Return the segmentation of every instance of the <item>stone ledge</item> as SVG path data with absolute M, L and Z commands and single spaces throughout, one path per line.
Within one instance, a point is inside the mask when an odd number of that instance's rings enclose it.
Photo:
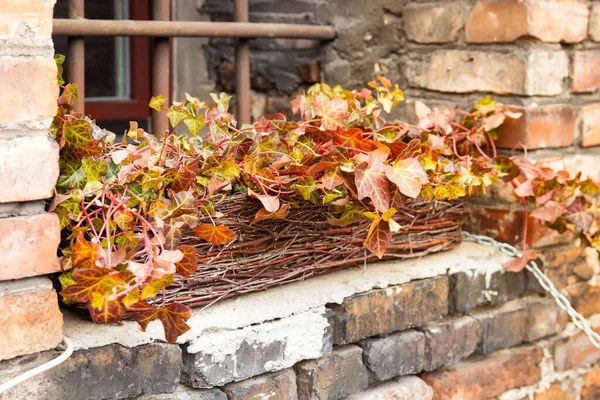
M 354 268 L 337 272 L 317 278 L 291 284 L 222 301 L 205 310 L 195 309 L 189 323 L 191 330 L 178 339 L 178 343 L 189 343 L 192 353 L 195 345 L 202 346 L 201 338 L 209 333 L 239 329 L 253 325 L 301 314 L 322 307 L 327 304 L 341 304 L 346 297 L 376 289 L 382 289 L 416 280 L 423 279 L 465 271 L 484 274 L 502 270 L 502 263 L 510 258 L 493 248 L 471 243 L 463 243 L 459 248 L 418 259 L 385 261 L 372 264 L 365 270 Z M 157 322 L 151 322 L 146 332 L 141 332 L 135 322 L 127 321 L 123 326 L 105 325 L 97 325 L 82 319 L 80 315 L 66 310 L 64 332 L 74 343 L 76 350 L 103 346 L 115 343 L 127 347 L 133 347 L 156 341 L 165 341 L 161 325 Z

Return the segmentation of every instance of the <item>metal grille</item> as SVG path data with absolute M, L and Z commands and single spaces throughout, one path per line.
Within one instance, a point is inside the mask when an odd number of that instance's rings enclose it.
M 164 94 L 170 104 L 170 70 L 169 37 L 238 37 L 235 54 L 235 77 L 237 118 L 240 123 L 251 123 L 250 104 L 250 50 L 248 40 L 252 38 L 294 38 L 324 40 L 333 40 L 336 35 L 333 27 L 310 25 L 263 23 L 249 23 L 249 15 L 248 0 L 234 0 L 234 22 L 191 22 L 170 20 L 170 0 L 153 0 L 153 21 L 117 20 L 100 20 L 84 19 L 84 0 L 68 0 L 69 19 L 55 19 L 53 23 L 53 34 L 69 36 L 68 61 L 68 81 L 77 84 L 79 88 L 80 99 L 75 106 L 75 112 L 84 113 L 85 92 L 84 57 L 84 36 L 141 36 L 154 37 L 152 57 L 152 95 Z M 168 119 L 164 113 L 152 111 L 152 131 L 160 137 L 168 128 Z

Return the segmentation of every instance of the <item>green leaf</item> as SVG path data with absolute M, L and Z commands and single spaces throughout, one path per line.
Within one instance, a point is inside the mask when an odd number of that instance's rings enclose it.
M 167 117 L 169 118 L 171 126 L 174 128 L 182 121 L 190 115 L 186 112 L 179 109 L 175 107 L 171 107 L 168 111 L 167 113 Z
M 158 96 L 153 96 L 150 101 L 149 103 L 149 107 L 157 111 L 162 111 L 164 105 L 166 101 L 166 100 L 165 96 L 160 95 Z
M 171 275 L 165 275 L 162 277 L 157 279 L 153 279 L 144 287 L 142 291 L 141 298 L 143 300 L 157 296 L 159 291 L 166 287 L 175 283 L 175 281 Z
M 193 116 L 187 117 L 183 120 L 189 131 L 193 136 L 197 136 L 200 132 L 202 128 L 206 125 L 201 115 L 194 117 Z
M 65 56 L 60 54 L 56 54 L 55 53 L 54 58 L 57 68 L 57 77 L 58 85 L 60 86 L 64 85 L 65 82 L 62 76 L 63 74 L 63 65 L 65 60 Z
M 64 125 L 64 137 L 65 141 L 68 146 L 75 146 L 84 147 L 89 146 L 93 144 L 92 132 L 92 128 L 88 121 L 81 119 L 72 119 L 71 121 L 67 121 Z

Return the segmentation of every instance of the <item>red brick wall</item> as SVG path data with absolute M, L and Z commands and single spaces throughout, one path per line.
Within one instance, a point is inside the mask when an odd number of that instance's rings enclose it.
M 44 212 L 44 199 L 51 197 L 58 175 L 58 145 L 48 137 L 48 129 L 55 113 L 58 88 L 51 35 L 54 0 L 3 0 L 0 4 L 0 297 L 0 336 L 3 342 L 0 348 L 0 360 L 53 348 L 62 340 L 62 315 L 58 309 L 57 296 L 49 280 L 44 277 L 33 277 L 58 271 L 56 250 L 60 239 L 60 230 L 57 215 Z

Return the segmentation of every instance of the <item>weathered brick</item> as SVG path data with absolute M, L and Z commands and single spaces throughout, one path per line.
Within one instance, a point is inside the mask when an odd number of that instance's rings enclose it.
M 591 51 L 575 51 L 573 54 L 573 65 L 571 74 L 572 84 L 572 90 L 575 92 L 589 92 L 597 90 L 600 86 L 600 51 Z
M 422 371 L 425 363 L 425 337 L 423 333 L 412 330 L 397 333 L 381 338 L 361 340 L 360 345 L 363 350 L 363 356 L 364 362 L 371 374 L 370 375 L 374 381 L 384 381 L 396 377 L 418 373 Z
M 362 391 L 368 387 L 369 381 L 367 370 L 362 361 L 362 348 L 352 345 L 336 348 L 332 353 L 317 360 L 305 361 L 297 364 L 295 368 L 297 376 L 298 394 L 298 400 L 329 400 L 342 399 L 354 393 Z
M 569 393 L 564 391 L 556 385 L 552 385 L 550 388 L 542 392 L 536 393 L 533 400 L 576 400 Z
M 471 203 L 469 209 L 469 231 L 492 237 L 496 240 L 514 245 L 518 245 L 522 242 L 524 211 L 515 207 L 508 207 L 502 204 L 494 204 L 492 205 Z M 537 248 L 554 245 L 568 244 L 576 238 L 571 232 L 560 233 L 547 227 L 540 221 L 530 216 L 528 220 L 527 229 L 527 240 L 528 246 Z
M 179 368 L 181 360 L 181 349 L 176 345 L 154 343 L 132 348 L 127 348 L 116 344 L 74 352 L 72 356 L 60 365 L 32 378 L 24 385 L 19 385 L 0 396 L 1 400 L 16 399 L 48 399 L 49 393 L 54 398 L 90 400 L 103 399 L 120 399 L 149 394 L 173 393 L 179 384 Z M 33 362 L 37 364 L 57 356 L 56 351 L 37 354 Z M 31 368 L 23 365 L 22 372 Z
M 558 306 L 552 298 L 539 298 L 530 300 L 527 305 L 528 311 L 528 317 L 524 337 L 524 342 L 530 342 L 562 332 L 565 328 L 567 320 L 567 316 Z
M 24 59 L 13 57 L 0 57 L 0 72 L 2 77 L 0 81 L 0 92 L 4 94 L 0 99 L 0 123 L 28 122 L 55 116 L 56 111 L 58 92 L 57 71 L 55 61 L 49 57 L 36 57 L 29 59 Z
M 463 3 L 459 2 L 453 2 L 449 3 L 439 3 L 411 4 L 404 9 L 403 14 L 404 31 L 408 40 L 420 43 L 448 43 L 456 41 L 459 33 L 464 25 L 465 11 L 465 7 Z
M 62 333 L 63 319 L 59 309 L 57 295 L 48 278 L 38 277 L 0 283 L 0 336 L 2 340 L 2 346 L 0 346 L 0 361 L 18 356 L 34 353 L 54 348 L 62 341 Z
M 60 268 L 56 253 L 60 238 L 60 227 L 57 215 L 52 213 L 31 216 L 0 219 L 0 260 L 0 281 L 4 280 L 15 279 L 58 272 Z
M 425 363 L 424 370 L 431 371 L 441 367 L 447 367 L 472 354 L 478 345 L 480 333 L 480 323 L 475 319 L 468 316 L 453 318 L 434 323 L 423 328 L 426 337 L 425 354 Z
M 533 36 L 545 42 L 557 43 L 558 42 L 575 43 L 583 41 L 587 35 L 587 31 L 589 11 L 585 3 L 577 0 L 481 0 L 476 2 L 467 20 L 465 31 L 467 41 L 474 43 L 512 42 L 523 36 Z
M 516 273 L 500 270 L 483 273 L 478 270 L 457 271 L 450 275 L 450 279 L 451 307 L 453 311 L 462 313 L 470 311 L 478 307 L 486 305 L 497 305 L 505 303 L 518 297 L 524 292 L 526 285 L 525 272 Z
M 243 381 L 229 384 L 223 388 L 229 400 L 259 399 L 264 398 L 275 400 L 291 400 L 298 399 L 296 381 L 296 376 L 293 370 L 290 369 L 282 371 L 263 375 Z
M 433 390 L 422 380 L 415 376 L 407 376 L 375 386 L 363 392 L 349 396 L 347 400 L 428 400 L 433 399 Z
M 551 51 L 535 50 L 521 53 L 516 51 L 508 53 L 456 50 L 435 50 L 421 59 L 412 55 L 406 62 L 405 75 L 410 84 L 421 88 L 444 92 L 458 93 L 479 92 L 491 92 L 499 94 L 540 95 L 557 95 L 563 92 L 564 80 L 568 75 L 569 59 L 563 50 Z
M 151 395 L 146 395 L 137 397 L 136 400 L 228 400 L 227 395 L 222 391 L 216 388 L 210 389 L 196 389 L 188 387 L 184 385 L 179 385 L 174 393 Z
M 581 390 L 581 400 L 596 400 L 600 398 L 600 369 L 595 369 L 586 375 L 584 380 L 584 384 Z
M 422 378 L 434 391 L 434 400 L 460 399 L 465 400 L 478 400 L 491 399 L 513 388 L 531 385 L 539 381 L 541 377 L 541 370 L 539 365 L 543 357 L 543 351 L 537 347 L 530 349 L 513 349 L 501 351 L 484 358 L 479 358 L 457 364 L 454 369 L 425 374 Z
M 589 22 L 589 34 L 592 39 L 597 42 L 600 41 L 600 4 L 595 2 L 592 4 Z
M 581 145 L 585 147 L 600 145 L 600 104 L 593 104 L 583 107 L 581 114 L 583 123 L 581 138 Z
M 594 363 L 600 360 L 600 350 L 593 345 L 585 333 L 581 332 L 560 342 L 555 345 L 554 354 L 554 362 L 556 369 L 561 370 L 570 369 L 575 367 L 586 366 Z M 600 334 L 600 328 L 595 327 L 593 330 Z
M 208 388 L 242 380 L 268 372 L 278 371 L 292 366 L 301 360 L 317 358 L 331 351 L 332 344 L 328 321 L 322 310 L 315 310 L 234 330 L 230 329 L 214 331 L 206 334 L 183 348 L 182 381 L 186 384 L 198 388 Z
M 11 139 L 2 139 L 0 134 L 0 203 L 31 201 L 52 197 L 53 189 L 59 175 L 58 159 L 59 155 L 58 145 L 51 139 L 45 136 L 23 137 L 18 137 Z M 2 109 L 0 104 L 0 113 Z
M 477 352 L 481 354 L 489 354 L 498 350 L 515 346 L 521 344 L 524 339 L 527 327 L 528 311 L 522 303 L 518 301 L 513 301 L 498 308 L 479 312 L 470 315 L 479 322 L 481 327 L 480 340 L 478 345 Z
M 381 290 L 376 290 L 346 298 L 341 305 L 331 305 L 330 308 L 333 314 L 332 322 L 334 327 L 334 344 L 340 344 L 353 343 L 364 338 L 420 326 L 447 314 L 448 310 L 448 280 L 446 276 L 411 282 L 406 284 Z
M 585 281 L 589 280 L 593 277 L 594 273 L 594 270 L 592 266 L 585 262 L 583 262 L 578 264 L 573 267 L 573 274 L 579 278 L 580 279 Z
M 49 45 L 51 36 L 53 7 L 56 0 L 3 0 L 0 4 L 0 43 L 4 42 L 10 44 L 22 46 L 31 45 Z
M 575 299 L 575 309 L 585 317 L 588 317 L 600 313 L 600 286 L 596 285 L 586 285 L 586 289 L 581 296 Z
M 577 134 L 578 128 L 578 113 L 576 109 L 572 107 L 564 105 L 550 105 L 552 106 L 530 107 L 510 107 L 512 111 L 519 112 L 522 114 L 520 118 L 514 119 L 508 117 L 500 127 L 501 134 L 495 145 L 502 148 L 514 148 L 520 141 L 529 149 L 545 148 L 566 147 L 572 145 Z

